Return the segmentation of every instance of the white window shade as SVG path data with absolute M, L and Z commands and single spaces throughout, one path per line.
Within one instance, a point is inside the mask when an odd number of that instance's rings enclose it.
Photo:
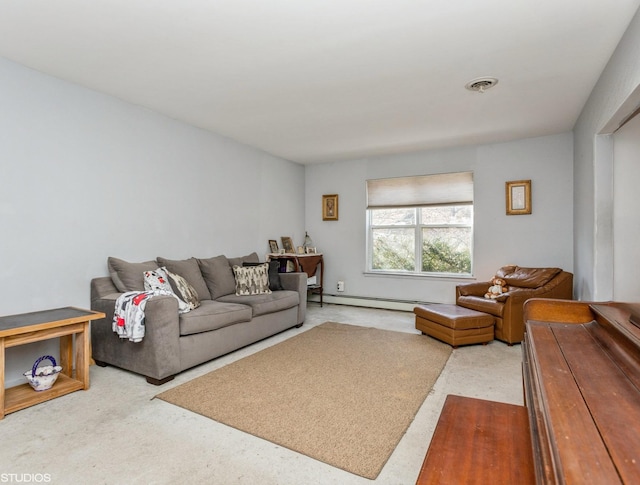
M 453 173 L 368 180 L 367 185 L 367 208 L 402 207 L 409 207 L 450 204 L 468 204 L 473 202 L 473 172 L 468 172 Z

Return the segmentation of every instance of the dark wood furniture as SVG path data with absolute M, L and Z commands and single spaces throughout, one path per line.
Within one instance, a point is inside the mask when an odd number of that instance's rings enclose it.
M 285 272 L 287 267 L 285 263 L 291 262 L 295 272 L 306 272 L 309 279 L 310 278 L 316 277 L 315 282 L 307 285 L 308 292 L 314 294 L 319 294 L 320 298 L 320 305 L 323 306 L 323 284 L 324 262 L 322 253 L 306 254 L 298 254 L 288 253 L 282 254 L 276 253 L 272 253 L 267 255 L 268 260 L 277 260 L 281 262 L 280 271 Z
M 523 347 L 525 395 L 532 432 L 536 473 L 539 483 L 640 483 L 640 329 L 629 320 L 631 315 L 640 312 L 640 305 L 619 303 L 597 304 L 578 302 L 531 300 L 524 306 L 527 330 Z
M 417 485 L 438 484 L 512 484 L 525 485 L 534 483 L 534 473 L 527 410 L 521 406 L 450 395 L 446 400 L 427 454 L 417 481 Z
M 89 390 L 89 370 L 90 350 L 89 321 L 104 318 L 104 313 L 70 307 L 55 309 L 0 317 L 0 419 L 4 418 L 5 415 L 36 404 L 79 390 Z M 54 338 L 60 338 L 60 354 L 59 363 L 62 367 L 61 373 L 51 389 L 37 392 L 32 389 L 28 383 L 5 389 L 5 349 L 16 346 Z M 74 371 L 74 346 L 75 348 L 75 374 Z M 35 361 L 38 356 L 33 356 Z
M 507 450 L 498 466 L 500 470 L 486 470 L 482 458 L 500 452 L 500 440 L 483 440 L 481 431 L 486 425 L 486 413 L 491 413 L 492 403 L 488 401 L 472 403 L 470 398 L 457 398 L 468 402 L 463 406 L 445 406 L 432 441 L 417 483 L 499 483 L 494 476 L 508 476 L 523 468 L 533 468 L 537 484 L 640 483 L 640 327 L 632 322 L 640 322 L 640 304 L 594 303 L 563 300 L 531 299 L 524 304 L 526 331 L 523 346 L 523 376 L 526 407 L 519 407 L 529 416 L 525 423 L 494 423 L 507 434 L 530 434 L 531 456 L 518 452 L 518 460 L 511 460 Z M 447 455 L 446 449 L 457 442 L 457 454 Z M 452 468 L 445 480 L 439 480 L 442 468 Z M 454 424 L 461 427 L 453 432 L 446 430 Z M 463 435 L 465 440 L 459 440 L 457 434 Z M 515 483 L 528 483 L 524 480 Z

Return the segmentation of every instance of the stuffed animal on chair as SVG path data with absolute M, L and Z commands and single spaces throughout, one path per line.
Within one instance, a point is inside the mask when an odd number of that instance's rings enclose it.
M 507 291 L 507 285 L 504 279 L 494 276 L 490 281 L 491 286 L 488 289 L 484 296 L 485 298 L 490 299 L 495 299 Z

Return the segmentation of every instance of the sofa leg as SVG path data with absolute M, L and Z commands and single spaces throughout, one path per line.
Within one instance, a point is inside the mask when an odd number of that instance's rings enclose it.
M 299 328 L 303 326 L 303 323 L 301 323 L 297 325 L 296 324 L 295 328 Z
M 105 362 L 97 360 L 94 359 L 95 364 L 100 367 L 107 367 L 108 364 Z
M 176 375 L 172 375 L 161 379 L 157 379 L 150 377 L 146 376 L 146 381 L 150 384 L 155 385 L 157 386 L 162 385 L 174 379 Z

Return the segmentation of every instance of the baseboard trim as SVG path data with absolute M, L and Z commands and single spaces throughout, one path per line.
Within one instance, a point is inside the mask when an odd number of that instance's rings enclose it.
M 347 295 L 343 295 L 323 294 L 323 302 L 334 304 L 374 308 L 412 312 L 414 307 L 418 305 L 430 304 L 431 302 L 373 298 L 371 297 L 363 297 Z M 319 295 L 309 295 L 309 301 L 316 302 L 320 302 Z

